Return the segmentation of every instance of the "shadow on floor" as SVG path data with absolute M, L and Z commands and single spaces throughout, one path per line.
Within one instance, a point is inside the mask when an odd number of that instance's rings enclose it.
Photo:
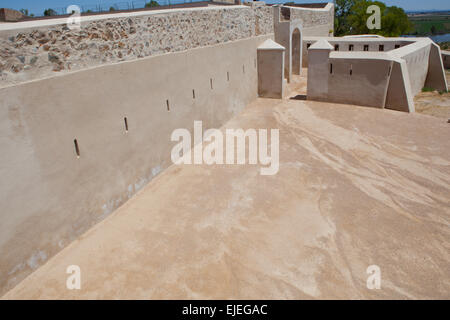
M 307 100 L 307 96 L 305 95 L 300 94 L 293 97 L 290 97 L 290 99 L 295 100 Z

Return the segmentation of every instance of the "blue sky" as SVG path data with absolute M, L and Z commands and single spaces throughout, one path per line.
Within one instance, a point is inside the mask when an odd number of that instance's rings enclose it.
M 0 8 L 4 7 L 16 9 L 26 8 L 30 10 L 30 12 L 41 15 L 45 8 L 60 8 L 61 10 L 69 5 L 74 4 L 81 6 L 94 7 L 99 4 L 103 6 L 108 7 L 116 3 L 122 8 L 127 6 L 127 3 L 135 3 L 137 7 L 142 7 L 145 0 L 0 0 Z M 450 2 L 445 0 L 380 0 L 389 5 L 395 5 L 403 8 L 406 10 L 432 10 L 436 9 L 441 10 L 450 10 Z M 295 2 L 301 3 L 322 2 L 326 2 L 326 0 L 295 0 Z M 273 0 L 268 2 L 274 3 L 277 2 L 285 2 L 291 0 Z M 172 2 L 183 2 L 183 0 L 172 0 Z M 164 3 L 169 0 L 160 0 Z

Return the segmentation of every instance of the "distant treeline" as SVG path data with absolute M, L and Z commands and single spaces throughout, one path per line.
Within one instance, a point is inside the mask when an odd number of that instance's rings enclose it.
M 128 2 L 120 2 L 120 6 L 124 6 L 125 4 L 125 8 L 121 8 L 118 4 L 114 4 L 108 7 L 104 5 L 99 5 L 94 8 L 90 9 L 83 10 L 81 11 L 85 13 L 102 12 L 107 12 L 107 11 L 111 12 L 123 10 L 128 10 L 144 8 L 148 8 L 157 7 L 161 5 L 155 0 L 151 0 L 148 2 L 146 1 L 141 1 L 137 2 L 136 7 L 134 1 Z M 53 8 L 48 8 L 43 11 L 42 16 L 52 16 L 63 15 L 67 14 L 66 8 L 61 8 L 57 9 Z M 30 17 L 34 17 L 34 14 L 29 12 L 29 10 L 25 8 L 18 10 L 25 16 Z M 170 4 L 170 0 L 161 0 L 166 4 Z M 184 0 L 180 1 L 185 3 L 191 0 Z
M 415 35 L 434 35 L 450 33 L 450 13 L 446 14 L 438 13 L 431 13 L 427 14 L 419 15 L 414 15 L 408 16 L 413 25 L 413 28 L 410 34 Z

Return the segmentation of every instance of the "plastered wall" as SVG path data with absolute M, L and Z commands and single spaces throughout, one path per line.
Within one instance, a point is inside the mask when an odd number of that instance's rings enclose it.
M 374 107 L 384 106 L 386 96 L 386 92 L 390 74 L 391 62 L 387 60 L 353 59 L 331 58 L 328 63 L 332 64 L 333 71 L 328 78 L 328 85 L 327 100 L 335 102 L 359 105 L 364 101 L 364 105 Z
M 333 35 L 334 29 L 334 6 L 332 3 L 328 3 L 324 8 L 308 8 L 294 7 L 288 6 L 290 10 L 290 17 L 291 21 L 296 20 L 300 20 L 302 25 L 302 30 L 303 36 L 328 36 Z
M 419 93 L 425 85 L 425 83 L 429 69 L 429 62 L 431 45 L 431 41 L 418 41 L 420 42 L 413 43 L 399 49 L 392 51 L 392 55 L 396 57 L 404 60 L 408 69 L 409 80 L 411 87 L 411 92 L 414 96 Z
M 442 58 L 444 65 L 446 69 L 450 69 L 450 51 L 442 51 Z
M 337 52 L 330 50 L 329 54 L 323 50 L 310 50 L 310 58 L 308 72 L 308 84 L 307 93 L 308 99 L 322 101 L 382 108 L 388 108 L 408 112 L 414 112 L 411 90 L 410 79 L 406 62 L 401 59 L 394 59 L 386 53 L 380 54 L 368 52 L 364 53 Z
M 275 98 L 279 99 L 283 98 L 285 89 L 284 87 L 285 83 L 284 76 L 284 54 L 285 48 L 276 43 L 271 40 L 268 40 L 260 46 L 257 51 L 258 84 L 258 93 L 259 97 L 270 98 Z
M 0 294 L 10 288 L 97 222 L 110 214 L 170 164 L 170 151 L 174 144 L 170 140 L 171 132 L 178 127 L 192 130 L 194 120 L 202 120 L 204 129 L 220 126 L 257 96 L 257 82 L 256 49 L 269 35 L 152 57 L 98 67 L 7 87 L 0 88 L 0 173 L 2 178 L 0 182 Z M 75 147 L 76 138 L 79 156 Z
M 302 64 L 305 69 L 308 65 L 308 52 L 307 48 L 316 42 L 321 39 L 325 39 L 334 47 L 338 44 L 340 52 L 346 52 L 350 51 L 350 45 L 352 45 L 355 52 L 360 51 L 364 51 L 364 47 L 367 45 L 367 51 L 372 52 L 380 52 L 380 45 L 384 46 L 383 47 L 383 52 L 394 50 L 398 47 L 402 47 L 413 43 L 413 41 L 404 40 L 400 39 L 397 40 L 378 38 L 365 38 L 367 39 L 355 38 L 353 39 L 349 38 L 335 37 L 337 38 L 329 37 L 321 37 L 309 36 L 304 38 L 303 44 L 302 57 Z
M 415 112 L 413 97 L 422 90 L 425 85 L 437 90 L 447 91 L 447 84 L 439 47 L 427 38 L 418 38 L 406 45 L 402 46 L 397 39 L 386 39 L 381 42 L 373 40 L 359 38 L 351 40 L 342 38 L 337 41 L 319 40 L 309 48 L 308 75 L 308 99 L 393 109 L 408 112 Z M 359 42 L 359 47 L 372 40 L 372 47 L 383 45 L 387 51 L 380 52 L 353 50 L 341 50 L 341 45 L 346 47 L 351 43 Z M 316 45 L 326 43 L 329 50 L 318 50 Z M 337 43 L 340 47 L 339 51 L 335 51 Z M 388 49 L 394 46 L 394 50 Z M 399 46 L 396 50 L 395 45 Z

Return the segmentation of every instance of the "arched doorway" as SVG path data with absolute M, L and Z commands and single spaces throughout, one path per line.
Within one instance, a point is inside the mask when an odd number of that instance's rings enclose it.
M 302 48 L 301 43 L 302 42 L 300 30 L 297 28 L 293 31 L 292 36 L 292 66 L 292 74 L 300 75 L 301 69 L 301 56 L 302 58 L 301 52 Z

